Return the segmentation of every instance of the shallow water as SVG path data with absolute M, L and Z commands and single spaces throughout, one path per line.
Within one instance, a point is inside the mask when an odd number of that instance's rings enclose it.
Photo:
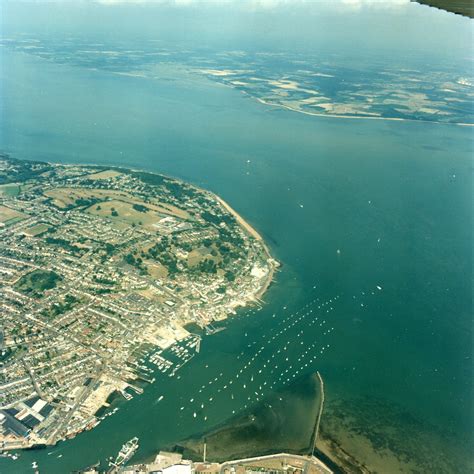
M 135 459 L 142 459 L 165 446 L 225 421 L 282 385 L 299 369 L 299 375 L 319 370 L 325 378 L 328 402 L 342 400 L 346 411 L 367 410 L 367 400 L 398 408 L 393 411 L 402 430 L 414 420 L 433 439 L 456 439 L 457 451 L 447 452 L 461 462 L 470 461 L 472 343 L 471 258 L 472 128 L 440 124 L 337 119 L 312 117 L 264 106 L 234 90 L 199 79 L 169 82 L 119 76 L 60 65 L 2 49 L 0 148 L 16 157 L 71 163 L 115 164 L 170 174 L 207 188 L 221 195 L 260 232 L 283 267 L 265 298 L 267 303 L 260 312 L 243 311 L 229 322 L 226 330 L 203 340 L 200 354 L 179 372 L 179 378 L 157 377 L 157 382 L 91 431 L 48 450 L 24 452 L 17 462 L 0 460 L 0 472 L 31 472 L 31 462 L 36 459 L 43 473 L 64 473 L 116 454 L 123 442 L 137 435 L 141 444 Z M 236 375 L 270 338 L 279 334 L 244 370 L 248 381 L 236 383 Z M 364 416 L 356 418 L 361 429 L 370 431 L 373 421 Z M 299 359 L 307 349 L 314 358 L 305 368 Z M 310 301 L 314 312 L 295 322 Z M 428 456 L 430 449 L 410 455 Z

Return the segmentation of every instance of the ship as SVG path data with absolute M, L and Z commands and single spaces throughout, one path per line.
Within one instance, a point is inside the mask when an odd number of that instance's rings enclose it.
M 112 467 L 117 468 L 125 464 L 135 453 L 139 447 L 138 442 L 138 438 L 134 437 L 123 445 L 116 458 L 115 461 L 110 461 L 109 464 Z

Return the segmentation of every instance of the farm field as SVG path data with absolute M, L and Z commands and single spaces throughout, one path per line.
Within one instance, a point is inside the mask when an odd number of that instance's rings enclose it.
M 25 214 L 5 206 L 0 206 L 0 223 L 3 223 L 5 225 L 10 225 L 14 223 L 24 219 L 27 217 Z

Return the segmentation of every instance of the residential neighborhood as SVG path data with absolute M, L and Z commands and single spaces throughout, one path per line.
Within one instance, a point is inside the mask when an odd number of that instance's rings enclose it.
M 111 397 L 118 394 L 127 400 L 146 389 L 146 384 L 155 383 L 156 369 L 171 376 L 199 350 L 201 336 L 190 330 L 190 324 L 212 334 L 213 323 L 224 320 L 242 306 L 257 304 L 270 283 L 278 264 L 271 256 L 259 235 L 219 198 L 211 193 L 172 178 L 140 171 L 22 161 L 0 155 L 0 385 L 0 452 L 40 445 L 50 445 L 93 427 L 101 421 L 98 411 L 109 404 Z

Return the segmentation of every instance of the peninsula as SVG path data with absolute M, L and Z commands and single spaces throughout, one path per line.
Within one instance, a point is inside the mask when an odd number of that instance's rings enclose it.
M 212 324 L 233 314 L 238 307 L 255 304 L 269 285 L 278 264 L 271 256 L 259 234 L 222 200 L 212 193 L 170 177 L 130 169 L 76 165 L 64 165 L 18 160 L 2 154 L 0 158 L 0 335 L 0 451 L 52 444 L 95 426 L 100 420 L 98 413 L 115 391 L 127 399 L 142 390 L 142 382 L 155 383 L 156 369 L 171 376 L 199 350 L 200 336 L 186 331 L 190 322 L 212 332 Z

